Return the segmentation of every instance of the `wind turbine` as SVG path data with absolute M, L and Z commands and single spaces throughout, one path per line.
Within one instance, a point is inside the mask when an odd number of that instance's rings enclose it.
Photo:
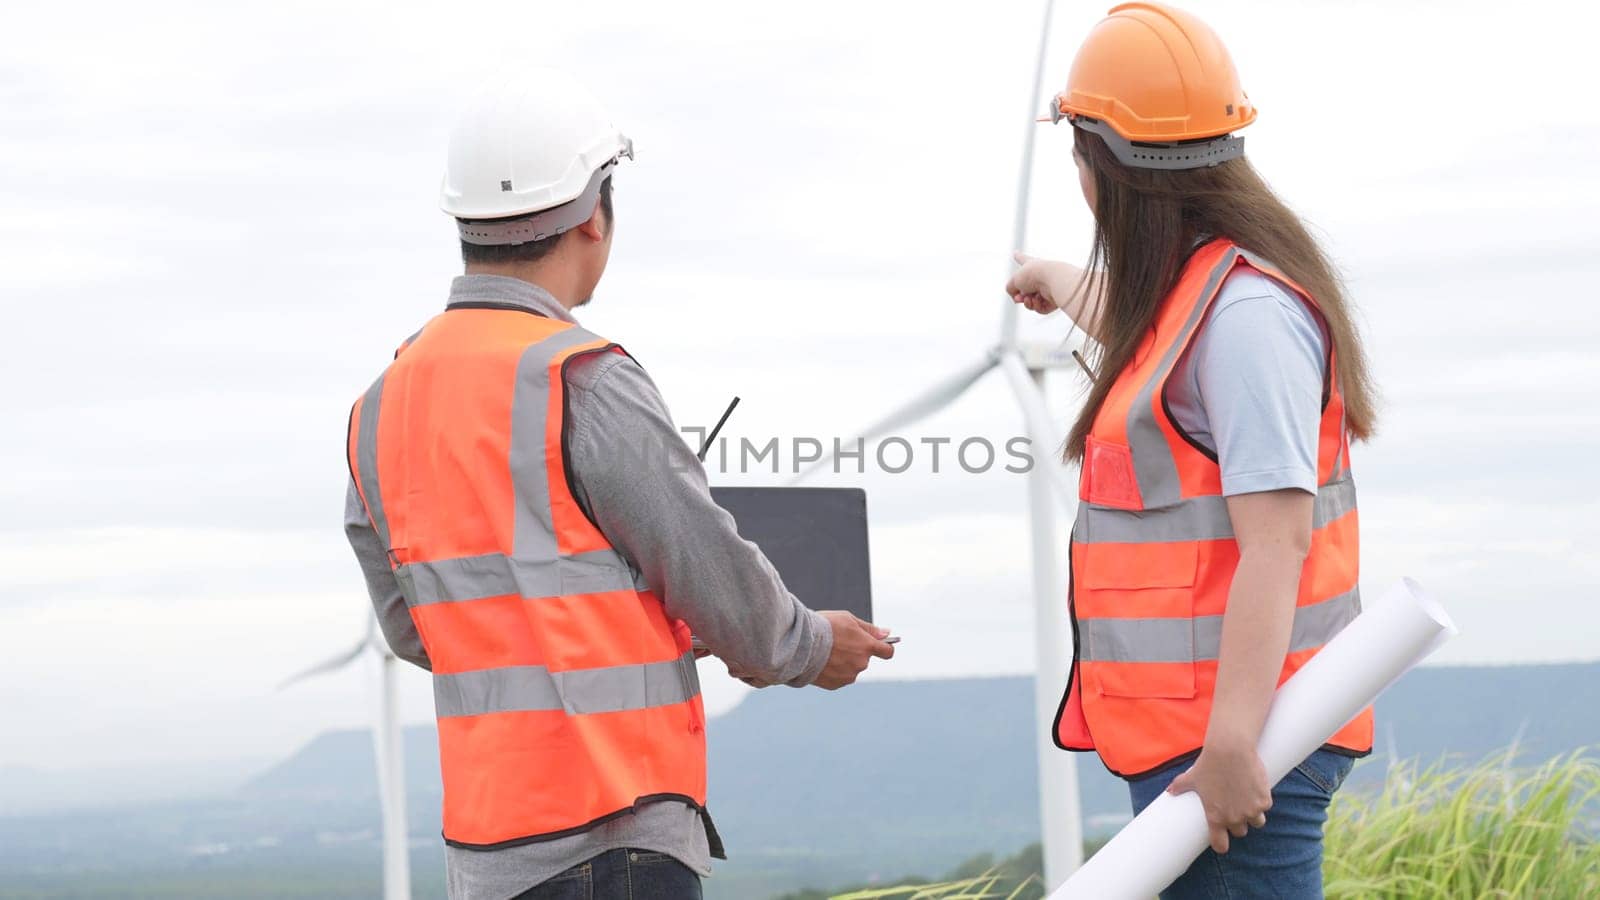
M 914 423 L 951 404 L 992 369 L 1001 369 L 1017 398 L 1034 448 L 1044 448 L 1029 473 L 1029 504 L 1031 521 L 1037 667 L 1035 683 L 1036 742 L 1041 798 L 1041 834 L 1046 888 L 1054 888 L 1082 864 L 1082 826 L 1074 756 L 1055 747 L 1051 730 L 1071 659 L 1063 583 L 1058 562 L 1058 533 L 1051 493 L 1069 514 L 1076 508 L 1076 492 L 1068 489 L 1052 456 L 1063 440 L 1052 422 L 1043 393 L 1045 373 L 1077 364 L 1066 347 L 1018 343 L 1017 306 L 1008 300 L 1004 303 L 999 339 L 977 362 L 963 368 L 861 432 L 859 439 L 870 439 Z M 1026 242 L 1033 157 L 1042 82 L 1054 2 L 1046 0 L 1029 106 L 1016 202 L 1012 248 L 1021 251 Z M 828 463 L 833 457 L 830 453 L 793 479 L 797 482 Z
M 299 681 L 340 670 L 353 663 L 369 652 L 378 660 L 378 704 L 373 725 L 374 744 L 382 823 L 383 869 L 384 900 L 411 900 L 410 888 L 405 778 L 402 741 L 398 721 L 396 658 L 379 632 L 375 616 L 369 616 L 363 637 L 351 648 L 287 679 L 279 686 L 279 691 Z

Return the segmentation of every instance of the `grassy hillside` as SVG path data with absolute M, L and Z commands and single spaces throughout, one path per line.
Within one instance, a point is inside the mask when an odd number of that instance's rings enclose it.
M 869 682 L 838 693 L 777 688 L 761 691 L 710 724 L 711 807 L 732 857 L 706 885 L 712 900 L 774 896 L 792 890 L 888 881 L 912 873 L 947 875 L 953 863 L 982 851 L 1004 859 L 1037 839 L 1038 802 L 1033 741 L 1031 679 L 1014 677 L 911 682 Z M 155 896 L 290 896 L 289 883 L 316 873 L 300 896 L 372 896 L 378 872 L 378 812 L 369 733 L 351 731 L 325 734 L 240 787 L 200 798 L 53 813 L 0 814 L 0 896 L 110 896 L 148 881 Z M 1586 699 L 1600 686 L 1600 664 L 1424 669 L 1409 675 L 1379 703 L 1379 751 L 1393 734 L 1400 755 L 1430 761 L 1448 753 L 1473 761 L 1508 745 L 1521 732 L 1524 758 L 1544 758 L 1600 742 L 1600 724 Z M 442 896 L 438 764 L 432 729 L 414 728 L 405 735 L 417 897 Z M 1080 757 L 1081 794 L 1091 833 L 1109 833 L 1127 814 L 1127 791 L 1091 757 Z M 1381 784 L 1386 764 L 1381 757 L 1357 765 L 1351 787 Z M 21 794 L 0 781 L 0 799 Z
M 1525 759 L 1492 757 L 1471 766 L 1403 764 L 1390 770 L 1382 790 L 1344 790 L 1335 798 L 1326 830 L 1324 891 L 1331 900 L 1455 900 L 1459 898 L 1588 898 L 1600 896 L 1600 822 L 1593 815 L 1600 792 L 1600 765 L 1591 753 L 1578 753 L 1530 766 Z M 1043 896 L 1040 847 L 1033 844 L 1011 858 L 997 862 L 988 854 L 972 858 L 939 879 L 904 877 L 888 887 L 858 884 L 828 890 L 806 889 L 781 895 L 777 900 L 956 900 L 959 896 L 1035 900 Z

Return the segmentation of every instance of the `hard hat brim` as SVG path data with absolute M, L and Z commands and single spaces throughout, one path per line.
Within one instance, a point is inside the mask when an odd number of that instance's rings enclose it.
M 458 231 L 462 242 L 479 246 L 506 246 L 530 243 L 559 235 L 589 220 L 594 214 L 604 180 L 610 177 L 618 161 L 614 159 L 597 169 L 584 189 L 576 198 L 558 206 L 530 214 L 494 219 L 457 219 Z M 625 152 L 631 157 L 631 144 Z
M 1160 142 L 1130 141 L 1104 121 L 1073 113 L 1057 114 L 1057 121 L 1063 117 L 1074 127 L 1098 135 L 1121 164 L 1134 168 L 1176 171 L 1209 167 L 1244 156 L 1244 137 L 1230 134 L 1193 140 Z

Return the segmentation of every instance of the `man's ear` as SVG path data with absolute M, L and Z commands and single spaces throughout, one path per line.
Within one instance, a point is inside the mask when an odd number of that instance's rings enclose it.
M 584 222 L 579 224 L 574 230 L 579 232 L 592 241 L 599 242 L 605 240 L 604 213 L 598 200 L 593 214 Z

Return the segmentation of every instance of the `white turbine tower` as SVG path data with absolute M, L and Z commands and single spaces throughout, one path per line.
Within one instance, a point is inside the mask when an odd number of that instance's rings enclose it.
M 376 658 L 378 675 L 376 690 L 378 701 L 373 727 L 376 766 L 382 821 L 383 871 L 384 900 L 411 900 L 405 780 L 402 739 L 398 723 L 396 672 L 397 660 L 378 631 L 376 618 L 369 616 L 363 638 L 348 650 L 289 678 L 280 685 L 280 690 L 302 680 L 342 669 L 370 653 Z
M 860 439 L 871 439 L 920 420 L 949 405 L 992 369 L 1001 368 L 1018 400 L 1037 457 L 1029 475 L 1037 667 L 1035 683 L 1036 742 L 1041 800 L 1041 834 L 1046 887 L 1055 888 L 1082 863 L 1082 830 L 1074 756 L 1054 746 L 1052 729 L 1071 659 L 1064 585 L 1058 561 L 1058 533 L 1051 493 L 1069 514 L 1076 508 L 1076 494 L 1062 480 L 1054 455 L 1063 438 L 1054 425 L 1043 394 L 1045 372 L 1077 364 L 1066 347 L 1018 343 L 1017 304 L 1005 301 L 999 341 L 975 363 L 958 371 L 859 434 Z M 1017 251 L 1025 247 L 1035 138 L 1054 0 L 1046 0 L 1028 111 L 1011 246 Z M 831 453 L 795 478 L 801 480 L 832 460 Z

